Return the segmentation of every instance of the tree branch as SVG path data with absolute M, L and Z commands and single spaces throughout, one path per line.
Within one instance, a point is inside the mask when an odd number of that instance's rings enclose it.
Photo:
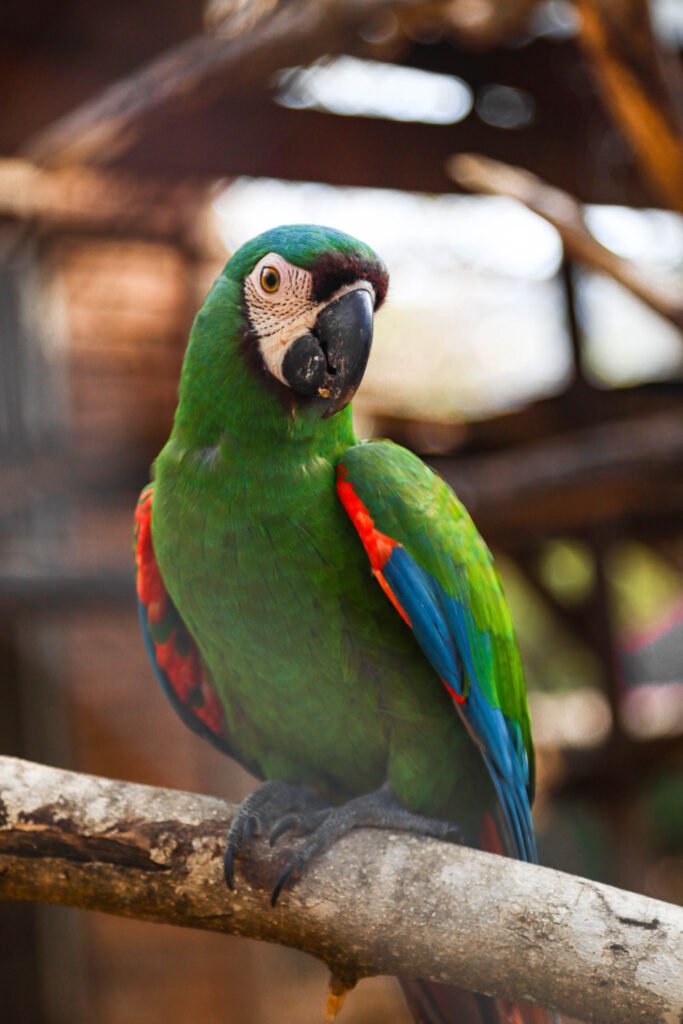
M 462 154 L 450 158 L 447 165 L 448 172 L 456 183 L 467 190 L 512 197 L 549 222 L 558 232 L 568 255 L 590 269 L 607 274 L 683 332 L 683 303 L 680 298 L 650 279 L 631 261 L 622 258 L 598 242 L 586 225 L 580 203 L 568 193 L 547 184 L 531 172 L 475 154 Z
M 234 807 L 218 799 L 97 778 L 4 757 L 0 759 L 0 898 L 65 904 L 143 919 L 254 937 L 297 947 L 326 961 L 336 977 L 348 984 L 365 975 L 381 973 L 423 976 L 494 994 L 552 1005 L 582 1020 L 613 1024 L 677 1022 L 683 999 L 683 911 L 671 905 L 558 872 L 428 840 L 364 829 L 342 840 L 315 864 L 274 910 L 269 903 L 270 888 L 283 865 L 284 852 L 258 845 L 258 856 L 240 862 L 237 892 L 227 892 L 221 875 L 224 838 Z

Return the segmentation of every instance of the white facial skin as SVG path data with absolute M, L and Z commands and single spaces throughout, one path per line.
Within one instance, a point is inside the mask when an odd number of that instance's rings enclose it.
M 359 281 L 343 286 L 324 303 L 313 302 L 313 278 L 310 272 L 295 266 L 276 253 L 269 253 L 259 261 L 245 281 L 244 294 L 249 319 L 258 337 L 259 348 L 266 366 L 270 373 L 284 385 L 289 386 L 282 372 L 282 365 L 289 346 L 300 337 L 313 329 L 320 311 L 327 305 L 347 292 L 359 289 L 367 290 L 375 301 L 374 289 L 368 281 Z

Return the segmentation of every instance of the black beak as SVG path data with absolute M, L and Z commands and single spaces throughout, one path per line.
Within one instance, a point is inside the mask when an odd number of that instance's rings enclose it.
M 343 409 L 351 400 L 361 382 L 367 363 L 372 342 L 374 301 L 369 291 L 363 287 L 346 293 L 326 306 L 319 314 L 314 329 L 291 344 L 283 360 L 282 371 L 287 382 L 294 392 L 303 396 L 320 399 L 323 407 L 322 415 L 326 419 Z

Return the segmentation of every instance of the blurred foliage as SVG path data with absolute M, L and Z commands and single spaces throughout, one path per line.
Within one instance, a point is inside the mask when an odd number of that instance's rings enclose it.
M 599 661 L 571 628 L 561 620 L 510 559 L 497 552 L 496 558 L 517 631 L 530 688 L 545 691 L 564 691 L 581 687 L 602 685 L 603 672 Z M 681 598 L 681 575 L 650 547 L 634 540 L 615 544 L 608 552 L 606 567 L 612 600 L 612 608 L 617 634 L 625 641 L 630 635 L 642 633 L 661 622 Z M 544 543 L 538 557 L 539 580 L 557 602 L 569 609 L 577 608 L 590 597 L 594 586 L 595 568 L 592 551 L 585 542 L 572 538 L 563 538 Z
M 614 855 L 610 838 L 609 824 L 597 808 L 580 799 L 564 801 L 560 810 L 554 807 L 544 816 L 539 837 L 539 850 L 542 863 L 560 870 L 581 875 L 597 881 L 615 884 Z
M 539 555 L 539 571 L 542 582 L 559 601 L 567 606 L 574 606 L 580 604 L 588 598 L 595 584 L 595 565 L 593 555 L 588 545 L 582 541 L 570 538 L 558 538 L 544 544 Z
M 615 545 L 608 555 L 607 571 L 613 594 L 613 610 L 618 628 L 626 633 L 643 630 L 655 620 L 662 617 L 681 596 L 681 579 L 679 573 L 651 548 L 641 543 L 629 540 Z
M 671 853 L 683 851 L 683 773 L 672 774 L 661 774 L 652 781 L 643 792 L 641 798 L 643 815 L 648 825 L 648 830 L 658 851 L 662 853 Z
M 513 561 L 496 552 L 496 560 L 517 632 L 529 688 L 549 692 L 559 692 L 587 686 L 601 687 L 603 674 L 599 661 L 589 649 L 578 642 L 572 632 L 563 624 L 526 580 Z

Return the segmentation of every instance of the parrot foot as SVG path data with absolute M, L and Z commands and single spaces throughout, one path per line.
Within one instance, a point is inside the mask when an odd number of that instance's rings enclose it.
M 269 834 L 273 843 L 272 835 L 277 831 L 280 822 L 288 821 L 299 816 L 296 812 L 301 809 L 313 814 L 325 805 L 308 787 L 294 785 L 273 779 L 264 783 L 240 804 L 232 820 L 228 833 L 224 861 L 224 878 L 229 889 L 234 890 L 234 866 L 236 858 L 242 849 L 249 844 L 255 835 Z
M 288 815 L 277 824 L 271 834 L 271 844 L 286 831 L 310 837 L 301 850 L 295 853 L 289 865 L 279 876 L 271 897 L 271 904 L 275 906 L 283 888 L 290 886 L 300 877 L 309 863 L 352 829 L 360 827 L 370 827 L 403 831 L 453 842 L 461 841 L 460 829 L 452 823 L 430 818 L 410 812 L 396 798 L 388 782 L 378 790 L 354 799 L 341 806 Z

